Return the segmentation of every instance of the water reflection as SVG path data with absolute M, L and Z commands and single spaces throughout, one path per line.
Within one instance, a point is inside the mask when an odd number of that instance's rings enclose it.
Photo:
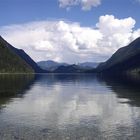
M 0 106 L 5 106 L 0 113 L 0 139 L 13 140 L 17 139 L 34 140 L 64 140 L 68 139 L 73 140 L 108 140 L 129 139 L 140 140 L 140 122 L 139 93 L 140 90 L 139 85 L 139 79 L 135 77 L 136 78 L 124 77 L 118 78 L 105 77 L 98 75 L 79 74 L 67 75 L 57 75 L 49 74 L 47 75 L 36 75 L 36 77 L 24 76 L 12 77 L 1 77 L 0 83 L 1 83 L 0 89 L 1 97 L 1 101 L 4 101 Z M 2 100 L 6 97 L 6 101 Z
M 68 75 L 70 74 L 65 75 L 61 74 L 55 75 L 51 74 L 53 75 L 40 75 L 36 76 L 40 79 L 39 81 L 42 85 L 45 84 L 50 85 L 58 83 L 61 83 L 66 84 L 67 82 L 71 82 L 74 84 L 78 83 L 82 84 L 83 87 L 87 86 L 94 84 L 94 86 L 92 86 L 98 88 L 95 84 L 99 84 L 100 82 L 101 87 L 99 86 L 103 91 L 107 90 L 111 90 L 112 91 L 116 94 L 118 98 L 127 99 L 121 102 L 122 103 L 127 103 L 133 106 L 140 106 L 140 78 L 138 75 L 126 76 L 128 75 L 114 76 L 107 76 L 92 74 L 74 74 Z
M 12 98 L 17 97 L 22 97 L 26 90 L 29 90 L 31 85 L 33 84 L 34 79 L 34 75 L 0 75 L 0 109 L 6 105 Z
M 118 98 L 127 99 L 126 101 L 120 103 L 127 103 L 133 106 L 135 106 L 140 107 L 140 76 L 136 75 L 129 76 L 125 75 L 123 75 L 121 76 L 108 77 L 104 76 L 98 76 L 98 78 L 99 78 L 106 82 L 107 86 L 110 87 L 112 91 L 116 94 Z

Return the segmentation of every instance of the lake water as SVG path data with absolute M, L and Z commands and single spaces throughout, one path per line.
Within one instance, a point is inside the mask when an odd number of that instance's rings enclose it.
M 101 76 L 84 74 L 62 75 L 53 74 L 47 75 L 1 75 L 0 78 L 0 140 L 140 140 L 140 80 L 136 77 L 113 77 L 115 78 Z

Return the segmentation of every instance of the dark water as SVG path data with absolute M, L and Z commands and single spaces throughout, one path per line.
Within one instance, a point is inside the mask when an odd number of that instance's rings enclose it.
M 1 75 L 0 78 L 0 140 L 140 140 L 140 81 L 138 77 L 113 77 L 115 78 L 92 75 L 86 75 L 79 74 L 75 75 L 40 75 L 36 76 L 30 75 Z

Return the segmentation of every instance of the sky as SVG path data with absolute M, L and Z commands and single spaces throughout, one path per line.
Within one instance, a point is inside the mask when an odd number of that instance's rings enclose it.
M 128 44 L 135 39 L 140 36 L 140 20 L 139 16 L 140 10 L 140 0 L 0 0 L 0 35 L 15 47 L 23 50 L 31 56 L 35 61 L 48 60 L 52 60 L 60 62 L 74 63 L 85 62 L 85 61 L 92 62 L 99 62 L 107 60 L 116 50 Z

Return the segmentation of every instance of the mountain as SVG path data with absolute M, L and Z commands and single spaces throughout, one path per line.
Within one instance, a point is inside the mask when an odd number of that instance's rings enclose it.
M 116 74 L 121 73 L 139 73 L 140 71 L 140 37 L 139 37 L 127 46 L 121 48 L 114 53 L 110 59 L 105 62 L 100 64 L 97 68 L 96 70 L 99 72 L 113 74 L 118 73 Z
M 64 66 L 60 66 L 52 72 L 56 73 L 81 73 L 85 71 L 86 70 L 82 69 L 78 66 L 74 64 L 72 65 Z
M 77 65 L 82 68 L 85 69 L 91 69 L 96 68 L 99 64 L 100 63 L 92 62 L 84 62 L 82 63 L 78 63 Z
M 40 67 L 45 70 L 52 71 L 53 71 L 59 67 L 60 66 L 66 66 L 70 65 L 66 63 L 61 63 L 50 60 L 46 61 L 41 61 L 37 63 L 39 67 Z
M 0 73 L 34 73 L 34 71 L 30 65 L 19 56 L 11 49 L 10 48 L 8 43 L 1 37 L 0 38 Z
M 39 67 L 40 67 L 45 70 L 51 71 L 52 72 L 56 72 L 56 71 L 60 73 L 60 69 L 61 70 L 66 73 L 68 73 L 67 70 L 68 67 L 68 72 L 69 70 L 74 72 L 78 71 L 78 72 L 80 71 L 89 70 L 97 67 L 98 65 L 98 63 L 92 62 L 87 62 L 75 64 L 70 64 L 72 65 L 65 63 L 61 63 L 50 60 L 46 61 L 41 61 L 37 63 Z
M 31 57 L 26 54 L 23 50 L 19 49 L 16 48 L 11 45 L 0 36 L 0 73 L 34 73 L 34 72 L 36 73 L 45 72 L 45 70 L 42 70 L 31 58 Z

